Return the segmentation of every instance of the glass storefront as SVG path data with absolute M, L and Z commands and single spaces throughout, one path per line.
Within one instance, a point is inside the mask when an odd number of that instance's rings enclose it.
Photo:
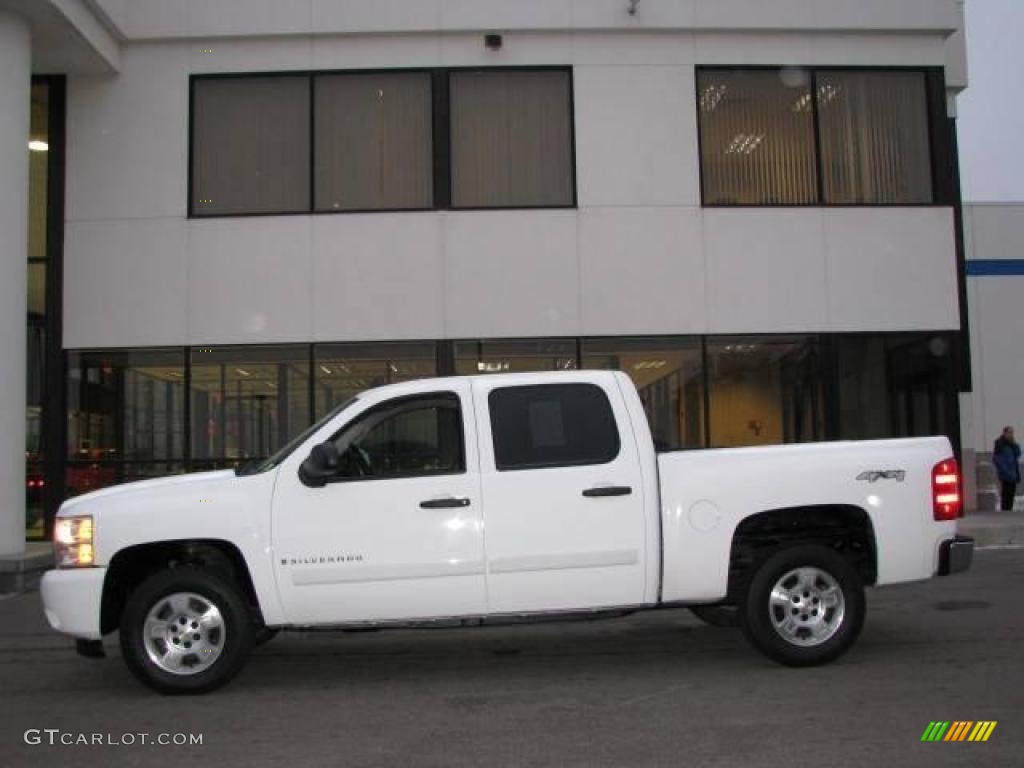
M 622 370 L 630 376 L 637 388 L 646 412 L 655 444 L 660 451 L 705 447 L 704 400 L 704 371 L 702 346 L 700 337 L 623 338 L 585 339 L 582 344 L 582 367 L 586 369 Z
M 817 337 L 717 337 L 707 342 L 710 434 L 710 447 L 731 447 L 814 441 L 825 437 L 820 357 Z
M 178 350 L 129 350 L 76 352 L 68 354 L 67 405 L 67 462 L 64 477 L 66 494 L 75 495 L 114 483 L 183 471 L 185 454 L 184 445 L 184 351 Z
M 457 341 L 454 346 L 456 375 L 472 375 L 480 373 L 495 373 L 572 370 L 578 367 L 576 339 L 507 339 L 501 340 Z
M 190 390 L 191 420 L 191 457 L 194 468 L 212 468 L 235 464 L 241 460 L 266 456 L 303 431 L 311 422 L 309 346 L 304 345 L 289 346 L 192 348 L 191 353 Z
M 436 346 L 434 342 L 368 343 L 328 344 L 316 345 L 314 349 L 315 412 L 317 420 L 335 407 L 365 389 L 413 379 L 437 376 Z
M 659 451 L 944 433 L 958 442 L 954 334 L 894 334 L 626 337 L 339 343 L 69 352 L 65 493 L 74 494 L 119 482 L 168 473 L 231 466 L 270 454 L 331 408 L 363 390 L 395 382 L 440 375 L 593 369 L 625 371 L 636 384 Z
M 839 415 L 839 433 L 847 439 L 863 439 L 955 433 L 959 421 L 954 372 L 954 354 L 955 334 L 920 334 L 859 335 L 836 336 Z
M 27 308 L 27 391 L 26 414 L 26 536 L 30 539 L 44 538 L 45 533 L 46 481 L 46 457 L 44 436 L 46 355 L 48 330 L 47 317 L 47 286 L 50 269 L 48 247 L 48 204 L 50 164 L 50 82 L 37 79 L 31 87 L 30 126 L 27 148 L 29 156 L 29 194 Z

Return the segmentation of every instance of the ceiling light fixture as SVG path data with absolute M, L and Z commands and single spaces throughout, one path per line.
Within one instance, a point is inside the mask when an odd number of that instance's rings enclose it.
M 732 140 L 726 150 L 725 154 L 743 154 L 748 155 L 758 148 L 767 136 L 763 133 L 756 134 L 738 133 Z
M 726 84 L 710 84 L 703 92 L 700 97 L 700 104 L 702 112 L 713 112 L 724 97 L 728 87 Z

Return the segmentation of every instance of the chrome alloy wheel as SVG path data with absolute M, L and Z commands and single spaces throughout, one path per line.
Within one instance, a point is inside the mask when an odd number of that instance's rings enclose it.
M 787 572 L 777 581 L 771 591 L 769 599 L 769 613 L 775 631 L 788 643 L 805 647 L 817 646 L 829 640 L 841 627 L 845 616 L 845 601 L 842 589 L 834 577 L 827 572 L 815 567 L 802 567 Z
M 143 627 L 143 643 L 150 660 L 163 671 L 177 675 L 193 675 L 212 667 L 223 651 L 226 635 L 225 622 L 218 607 L 201 595 L 189 592 L 178 592 L 163 596 L 156 601 L 148 612 Z

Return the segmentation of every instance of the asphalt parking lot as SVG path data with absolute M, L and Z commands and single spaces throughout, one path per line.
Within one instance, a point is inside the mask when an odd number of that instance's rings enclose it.
M 257 652 L 242 675 L 226 689 L 205 697 L 167 698 L 140 688 L 120 662 L 113 637 L 106 642 L 111 657 L 97 662 L 76 657 L 66 639 L 47 630 L 36 593 L 0 598 L 0 766 L 222 765 L 271 766 L 415 765 L 760 766 L 1021 766 L 1024 758 L 1024 549 L 979 552 L 970 573 L 869 593 L 868 624 L 857 646 L 841 660 L 823 669 L 791 670 L 768 662 L 748 648 L 739 631 L 705 627 L 684 610 L 650 612 L 613 620 L 482 628 L 348 633 L 283 634 Z M 987 743 L 921 743 L 921 735 L 932 720 L 998 720 Z M 152 741 L 162 734 L 201 734 L 201 745 L 139 744 L 142 732 Z M 91 740 L 94 733 L 113 743 L 61 745 L 60 740 Z

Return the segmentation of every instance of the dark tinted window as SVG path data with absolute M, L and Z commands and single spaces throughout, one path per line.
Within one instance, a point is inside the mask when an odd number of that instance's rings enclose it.
M 846 72 L 819 72 L 817 94 L 819 118 L 819 137 L 826 202 L 836 204 L 924 204 L 932 202 L 931 160 L 925 75 L 921 72 L 882 71 Z
M 334 438 L 340 457 L 340 475 L 349 478 L 381 478 L 464 472 L 465 468 L 461 419 L 458 396 L 450 393 L 440 393 L 387 402 L 366 412 Z
M 489 400 L 496 466 L 498 470 L 509 470 L 556 466 L 598 464 L 610 462 L 619 454 L 620 443 L 614 417 L 606 395 L 599 387 L 589 384 L 559 384 L 498 388 L 490 393 Z
M 542 207 L 571 206 L 574 202 L 572 163 L 572 109 L 569 71 L 561 70 L 478 70 L 452 73 L 450 78 L 451 160 L 452 206 L 458 208 Z
M 315 136 L 316 150 L 315 183 L 316 211 L 430 208 L 433 202 L 431 82 L 428 72 L 408 73 L 337 74 L 317 76 L 315 80 Z
M 786 67 L 774 69 L 699 69 L 697 75 L 702 184 L 704 205 L 872 205 L 928 204 L 933 202 L 932 156 L 928 90 L 929 77 L 925 71 L 887 70 L 832 70 Z
M 202 79 L 194 81 L 193 124 L 193 149 L 192 210 L 195 215 L 220 215 L 244 213 L 284 213 L 310 210 L 309 85 L 307 76 L 256 76 Z
M 705 203 L 715 205 L 779 205 L 814 204 L 818 199 L 815 159 L 813 110 L 810 72 L 798 69 L 779 70 L 705 70 L 698 73 L 701 153 Z

